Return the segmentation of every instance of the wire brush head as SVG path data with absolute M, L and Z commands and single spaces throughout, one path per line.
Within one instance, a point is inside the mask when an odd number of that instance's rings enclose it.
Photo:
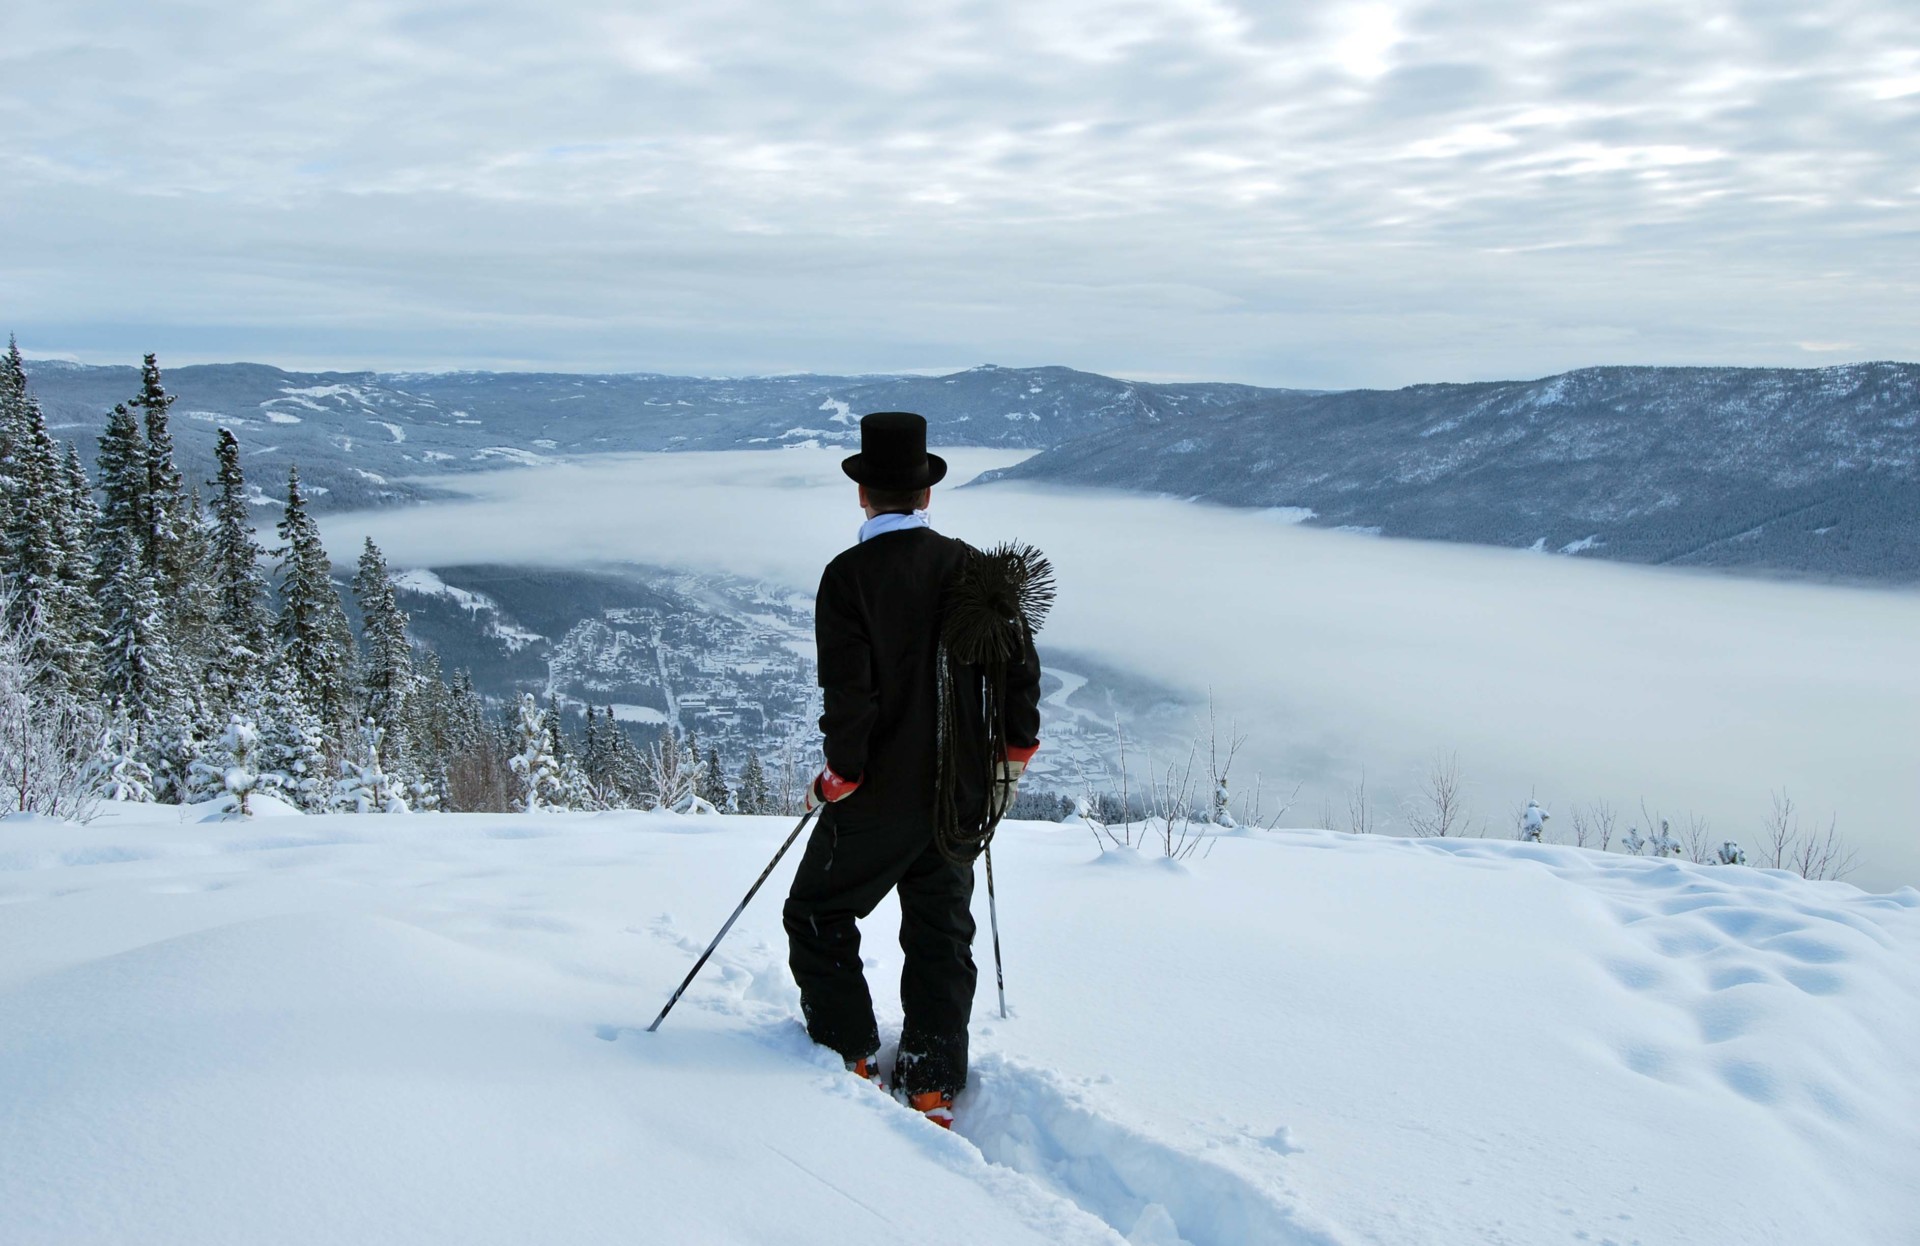
M 969 557 L 949 589 L 943 635 L 949 654 L 961 663 L 982 664 L 1011 660 L 1021 652 L 1026 634 L 1039 631 L 1056 598 L 1052 564 L 1037 548 L 1026 544 L 1003 543 Z

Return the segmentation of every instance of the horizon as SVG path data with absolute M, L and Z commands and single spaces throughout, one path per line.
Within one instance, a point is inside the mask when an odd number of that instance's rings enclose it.
M 190 368 L 221 367 L 266 367 L 289 375 L 405 377 L 412 376 L 551 376 L 732 381 L 789 379 L 813 377 L 840 380 L 919 378 L 935 379 L 988 370 L 1019 372 L 1058 370 L 1134 384 L 1169 386 L 1194 385 L 1230 385 L 1277 391 L 1332 393 L 1373 391 L 1384 392 L 1426 386 L 1530 383 L 1565 375 L 1614 370 L 1695 371 L 1773 371 L 1810 372 L 1874 366 L 1920 367 L 1920 359 L 1866 358 L 1801 365 L 1749 365 L 1718 363 L 1598 363 L 1543 373 L 1475 377 L 1464 379 L 1415 379 L 1399 385 L 1363 384 L 1336 388 L 1266 383 L 1214 376 L 1166 377 L 1133 373 L 1108 373 L 1064 363 L 1011 365 L 988 362 L 959 367 L 907 369 L 841 373 L 811 368 L 792 371 L 719 373 L 645 368 L 573 369 L 502 367 L 368 367 L 292 365 L 261 360 L 211 357 L 180 362 L 159 359 L 163 374 Z M 95 362 L 22 348 L 20 353 L 27 364 L 55 364 L 79 368 L 140 370 L 140 363 Z

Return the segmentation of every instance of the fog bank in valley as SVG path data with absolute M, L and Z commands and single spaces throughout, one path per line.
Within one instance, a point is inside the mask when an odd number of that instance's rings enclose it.
M 935 491 L 934 525 L 978 544 L 1015 537 L 1040 545 L 1057 566 L 1060 603 L 1041 638 L 1215 700 L 1252 737 L 1235 778 L 1306 783 L 1288 823 L 1313 823 L 1329 801 L 1344 815 L 1344 792 L 1364 767 L 1389 831 L 1405 826 L 1398 804 L 1437 752 L 1457 752 L 1471 812 L 1490 834 L 1512 835 L 1512 816 L 1533 794 L 1556 816 L 1549 829 L 1565 833 L 1574 805 L 1603 797 L 1622 811 L 1622 833 L 1642 800 L 1680 825 L 1689 813 L 1710 818 L 1713 834 L 1755 847 L 1772 792 L 1786 789 L 1811 819 L 1834 814 L 1863 859 L 1852 880 L 1876 888 L 1920 880 L 1920 594 L 1742 580 L 1476 547 L 1386 540 L 1292 526 L 1283 516 L 1117 494 L 998 485 Z M 369 533 L 398 567 L 496 563 L 586 566 L 624 561 L 719 570 L 812 588 L 825 561 L 852 541 L 860 516 L 834 451 L 629 456 L 464 478 L 470 500 L 332 517 L 324 523 L 335 558 L 347 561 Z M 950 485 L 1019 456 L 957 449 Z

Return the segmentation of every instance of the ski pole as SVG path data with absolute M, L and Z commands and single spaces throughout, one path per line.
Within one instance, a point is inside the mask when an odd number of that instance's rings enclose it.
M 649 1033 L 656 1031 L 662 1022 L 694 979 L 802 831 L 825 804 L 821 804 L 806 812 L 728 919 L 647 1029 Z
M 990 843 L 985 850 L 986 868 L 989 896 L 990 917 L 999 1001 L 1000 1017 L 1004 1020 L 1008 1017 L 1005 997 L 1003 969 L 997 921 L 997 904 L 995 896 L 991 858 Z

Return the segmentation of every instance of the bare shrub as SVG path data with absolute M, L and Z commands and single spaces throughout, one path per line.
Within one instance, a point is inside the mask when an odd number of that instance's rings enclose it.
M 1804 829 L 1801 825 L 1796 804 L 1783 788 L 1772 795 L 1772 810 L 1763 822 L 1762 841 L 1757 864 L 1763 867 L 1788 870 L 1812 880 L 1835 880 L 1843 878 L 1857 867 L 1857 853 L 1837 832 L 1837 816 L 1831 818 L 1823 832 Z
M 38 648 L 36 622 L 0 629 L 0 803 L 0 812 L 32 813 L 87 822 L 97 811 L 98 794 L 93 762 L 100 725 L 94 715 L 72 697 L 49 693 L 41 664 L 32 657 Z M 11 589 L 0 587 L 0 618 L 13 609 Z
M 1365 766 L 1363 766 L 1357 781 L 1349 790 L 1347 796 L 1347 821 L 1345 829 L 1353 834 L 1372 834 L 1378 829 L 1378 820 L 1368 792 Z
M 1689 812 L 1686 825 L 1681 829 L 1679 839 L 1682 853 L 1689 861 L 1699 864 L 1716 863 L 1719 857 L 1718 845 L 1711 843 L 1708 820 Z
M 1231 828 L 1238 826 L 1230 811 L 1229 777 L 1233 761 L 1249 737 L 1237 731 L 1237 720 L 1230 722 L 1224 758 L 1217 722 L 1214 700 L 1210 689 L 1209 694 L 1209 730 L 1208 737 L 1209 777 L 1211 782 L 1209 818 L 1214 824 Z
M 1283 803 L 1269 816 L 1263 812 L 1264 794 L 1262 776 L 1256 773 L 1253 797 L 1245 812 L 1249 826 L 1264 830 L 1276 829 L 1280 821 L 1291 809 L 1303 785 L 1297 781 Z
M 1430 764 L 1418 792 L 1409 800 L 1405 816 L 1412 833 L 1418 837 L 1447 837 L 1459 835 L 1465 829 L 1466 813 L 1456 753 L 1438 755 Z
M 1597 800 L 1588 805 L 1575 807 L 1570 815 L 1575 846 L 1583 847 L 1593 846 L 1604 852 L 1609 850 L 1616 823 L 1616 812 L 1606 800 Z
M 1196 826 L 1193 790 L 1198 749 L 1192 748 L 1183 766 L 1170 762 L 1165 768 L 1164 775 L 1157 779 L 1149 760 L 1149 815 L 1158 824 L 1158 836 L 1163 855 L 1178 861 L 1192 855 L 1206 836 Z

